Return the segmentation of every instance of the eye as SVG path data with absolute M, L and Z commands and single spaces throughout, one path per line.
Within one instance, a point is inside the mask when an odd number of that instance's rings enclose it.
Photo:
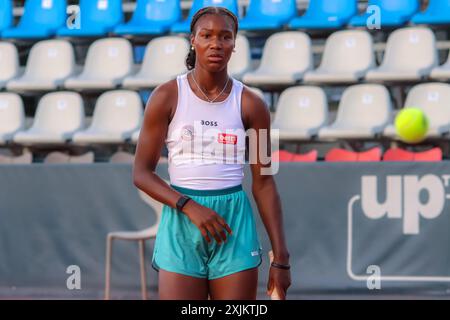
M 204 38 L 208 39 L 210 36 L 209 34 L 204 34 Z

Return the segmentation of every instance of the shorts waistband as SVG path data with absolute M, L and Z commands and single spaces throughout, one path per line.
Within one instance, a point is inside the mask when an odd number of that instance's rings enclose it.
M 227 188 L 221 189 L 205 190 L 201 190 L 193 189 L 177 186 L 171 184 L 170 186 L 176 190 L 183 194 L 197 196 L 213 196 L 230 194 L 236 192 L 241 191 L 242 189 L 242 184 L 235 186 Z

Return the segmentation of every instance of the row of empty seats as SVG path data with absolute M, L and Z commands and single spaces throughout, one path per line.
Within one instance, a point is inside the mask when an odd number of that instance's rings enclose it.
M 324 160 L 328 162 L 375 162 L 383 160 L 384 161 L 430 161 L 428 162 L 442 161 L 443 157 L 441 149 L 436 147 L 425 151 L 411 151 L 400 148 L 389 148 L 383 155 L 381 148 L 376 147 L 366 151 L 354 151 L 338 148 L 333 148 L 326 153 Z M 318 154 L 317 150 L 312 150 L 306 153 L 301 154 L 287 151 L 288 150 L 278 150 L 272 153 L 272 161 L 287 162 L 314 162 L 318 161 Z
M 426 28 L 407 28 L 396 30 L 388 39 L 384 58 L 380 66 L 376 66 L 372 37 L 368 32 L 360 30 L 350 30 L 334 32 L 327 40 L 322 60 L 317 69 L 313 69 L 313 58 L 310 39 L 307 34 L 296 31 L 279 32 L 269 37 L 265 45 L 260 65 L 253 71 L 249 42 L 246 37 L 239 35 L 236 42 L 236 52 L 232 55 L 228 68 L 229 74 L 251 86 L 283 85 L 288 86 L 302 81 L 306 83 L 354 83 L 363 78 L 369 81 L 413 81 L 428 77 L 432 79 L 446 80 L 450 79 L 450 54 L 448 61 L 440 67 L 438 63 L 434 32 Z M 0 89 L 5 87 L 10 91 L 54 90 L 58 88 L 65 88 L 75 90 L 103 90 L 116 88 L 120 86 L 131 89 L 152 88 L 173 78 L 187 70 L 184 63 L 189 47 L 188 39 L 177 36 L 168 36 L 154 39 L 147 44 L 142 66 L 134 65 L 132 44 L 124 38 L 106 38 L 95 41 L 88 49 L 85 66 L 76 66 L 74 50 L 71 44 L 65 40 L 47 40 L 39 42 L 32 47 L 24 70 L 20 67 L 17 49 L 12 43 L 0 42 Z
M 24 145 L 45 144 L 64 144 L 69 141 L 83 145 L 99 143 L 110 144 L 119 144 L 129 140 L 137 141 L 143 116 L 143 104 L 138 94 L 133 91 L 117 90 L 104 93 L 97 100 L 91 123 L 87 127 L 83 100 L 78 93 L 70 92 L 56 92 L 45 95 L 39 102 L 31 127 L 26 128 L 26 121 L 22 99 L 15 93 L 0 93 L 0 145 L 12 142 Z
M 121 0 L 79 0 L 79 20 L 69 18 L 66 12 L 67 4 L 66 0 L 26 0 L 23 16 L 17 26 L 13 26 L 12 0 L 0 0 L 0 34 L 2 38 L 29 39 L 47 38 L 51 36 L 72 37 L 101 37 L 111 33 L 122 35 L 160 35 L 168 32 L 179 33 L 188 33 L 191 20 L 195 12 L 204 6 L 221 6 L 227 8 L 239 17 L 240 29 L 253 31 L 285 28 L 298 29 L 335 29 L 347 26 L 358 27 L 365 27 L 374 10 L 380 15 L 380 27 L 398 27 L 410 22 L 414 24 L 450 24 L 450 2 L 446 0 L 431 0 L 425 12 L 420 12 L 420 0 L 369 0 L 367 13 L 358 14 L 358 0 L 318 0 L 310 1 L 306 12 L 299 17 L 295 0 L 250 0 L 244 17 L 239 16 L 238 0 L 194 0 L 187 19 L 182 20 L 180 0 L 136 0 L 136 8 L 130 20 L 125 22 Z M 71 20 L 71 26 L 66 22 Z
M 21 144 L 59 144 L 71 141 L 78 143 L 122 143 L 128 141 L 137 142 L 143 115 L 143 103 L 135 91 L 117 90 L 104 93 L 97 100 L 91 124 L 85 129 L 85 117 L 83 101 L 80 95 L 74 92 L 55 92 L 47 94 L 39 101 L 32 126 L 26 130 L 23 103 L 21 97 L 14 93 L 0 93 L 0 144 L 15 142 Z M 325 92 L 321 87 L 303 86 L 292 87 L 283 91 L 278 102 L 272 126 L 272 138 L 284 141 L 306 141 L 313 140 L 332 141 L 342 139 L 370 139 L 382 136 L 397 140 L 396 132 L 392 124 L 394 114 L 389 93 L 384 86 L 377 84 L 362 84 L 349 87 L 345 90 L 339 105 L 335 121 L 328 125 L 329 109 Z M 438 83 L 428 83 L 415 86 L 409 92 L 404 107 L 417 107 L 423 109 L 428 118 L 429 124 L 428 138 L 448 138 L 450 131 L 450 84 Z
M 276 108 L 276 113 L 272 125 L 272 129 L 277 129 L 279 133 L 279 139 L 283 141 L 297 141 L 317 139 L 322 140 L 353 139 L 369 139 L 382 136 L 392 139 L 398 139 L 395 128 L 392 124 L 394 116 L 391 99 L 387 88 L 379 84 L 362 84 L 350 86 L 344 91 L 339 104 L 335 121 L 328 125 L 329 111 L 326 94 L 322 88 L 313 86 L 303 86 L 291 87 L 282 92 Z M 422 108 L 429 121 L 428 138 L 442 138 L 450 134 L 450 84 L 442 83 L 425 83 L 414 86 L 408 93 L 404 106 Z M 277 139 L 278 135 L 273 135 L 273 139 Z

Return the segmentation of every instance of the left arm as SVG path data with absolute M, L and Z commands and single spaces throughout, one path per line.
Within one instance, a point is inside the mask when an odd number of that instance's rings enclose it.
M 245 87 L 242 99 L 243 118 L 246 128 L 253 130 L 256 138 L 253 142 L 250 134 L 250 157 L 249 157 L 252 175 L 252 193 L 254 197 L 262 220 L 270 239 L 274 256 L 274 262 L 281 264 L 289 264 L 289 253 L 286 244 L 283 228 L 283 222 L 281 202 L 273 175 L 265 175 L 261 173 L 264 167 L 266 171 L 271 165 L 270 114 L 265 102 L 252 92 Z M 290 285 L 290 272 L 286 270 L 271 268 L 269 276 L 268 289 L 269 296 L 275 286 L 284 300 L 287 289 Z M 260 149 L 260 140 L 265 141 L 266 150 Z

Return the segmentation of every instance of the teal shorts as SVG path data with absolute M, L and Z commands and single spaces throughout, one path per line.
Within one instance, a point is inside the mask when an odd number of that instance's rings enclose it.
M 213 210 L 225 219 L 232 231 L 231 235 L 225 230 L 228 240 L 219 245 L 210 234 L 211 242 L 207 242 L 196 225 L 192 223 L 186 215 L 166 205 L 163 206 L 162 216 L 156 238 L 152 261 L 152 266 L 156 271 L 160 269 L 198 278 L 214 279 L 259 266 L 262 261 L 262 249 L 256 227 L 251 205 L 247 196 L 241 185 L 219 190 L 194 190 L 171 185 L 171 187 L 183 194 L 187 195 L 200 204 Z

